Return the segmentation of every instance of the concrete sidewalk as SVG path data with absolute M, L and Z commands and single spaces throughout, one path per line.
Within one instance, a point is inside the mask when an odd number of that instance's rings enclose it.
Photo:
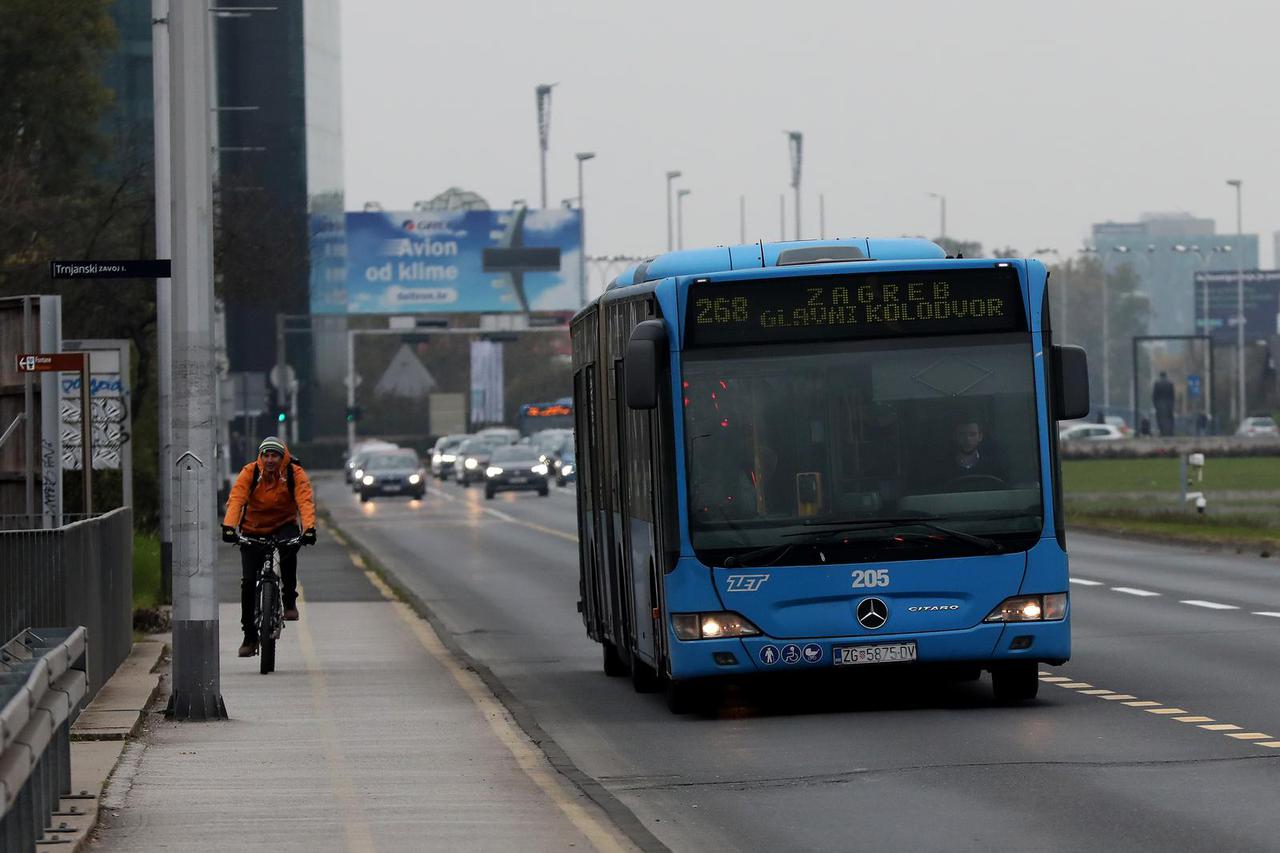
M 120 807 L 107 811 L 93 849 L 105 851 L 163 850 L 272 851 L 511 850 L 632 849 L 601 810 L 554 770 L 478 678 L 449 654 L 433 631 L 322 531 L 321 544 L 301 552 L 302 620 L 288 625 L 277 650 L 277 672 L 260 676 L 257 660 L 234 657 L 240 638 L 237 596 L 238 554 L 226 547 L 221 554 L 222 691 L 231 720 L 213 723 L 175 723 L 151 713 L 142 739 L 146 748 L 124 758 L 111 784 Z

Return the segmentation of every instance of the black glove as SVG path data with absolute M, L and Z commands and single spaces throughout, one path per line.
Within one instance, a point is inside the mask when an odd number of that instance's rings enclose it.
M 235 528 L 224 525 L 222 527 L 222 540 L 227 543 L 234 544 L 238 541 L 238 536 Z
M 302 545 L 307 546 L 316 544 L 317 534 L 315 528 L 309 528 L 302 534 L 301 541 Z

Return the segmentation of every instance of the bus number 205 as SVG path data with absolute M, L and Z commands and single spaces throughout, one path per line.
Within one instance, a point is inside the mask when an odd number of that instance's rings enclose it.
M 853 570 L 852 575 L 852 588 L 865 588 L 886 587 L 890 586 L 890 575 L 888 569 L 879 569 L 877 570 Z

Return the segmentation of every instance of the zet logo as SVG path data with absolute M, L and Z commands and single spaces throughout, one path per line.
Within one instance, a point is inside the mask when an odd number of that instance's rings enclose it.
M 765 582 L 770 579 L 770 574 L 741 574 L 728 576 L 726 587 L 726 592 L 757 592 Z

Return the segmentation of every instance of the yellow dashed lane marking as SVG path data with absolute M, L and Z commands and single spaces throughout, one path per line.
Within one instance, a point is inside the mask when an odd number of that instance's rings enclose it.
M 1084 695 L 1096 696 L 1105 700 L 1120 701 L 1125 706 L 1139 708 L 1151 714 L 1171 718 L 1179 722 L 1194 724 L 1207 731 L 1224 734 L 1229 738 L 1250 744 L 1280 750 L 1280 739 L 1274 739 L 1271 734 L 1243 731 L 1241 726 L 1227 723 L 1216 723 L 1212 717 L 1190 714 L 1185 709 L 1165 706 L 1163 703 L 1151 700 L 1141 700 L 1130 694 L 1116 693 L 1108 689 L 1094 688 L 1092 684 L 1042 671 L 1038 674 L 1042 682 L 1054 684 L 1060 687 L 1077 690 Z

